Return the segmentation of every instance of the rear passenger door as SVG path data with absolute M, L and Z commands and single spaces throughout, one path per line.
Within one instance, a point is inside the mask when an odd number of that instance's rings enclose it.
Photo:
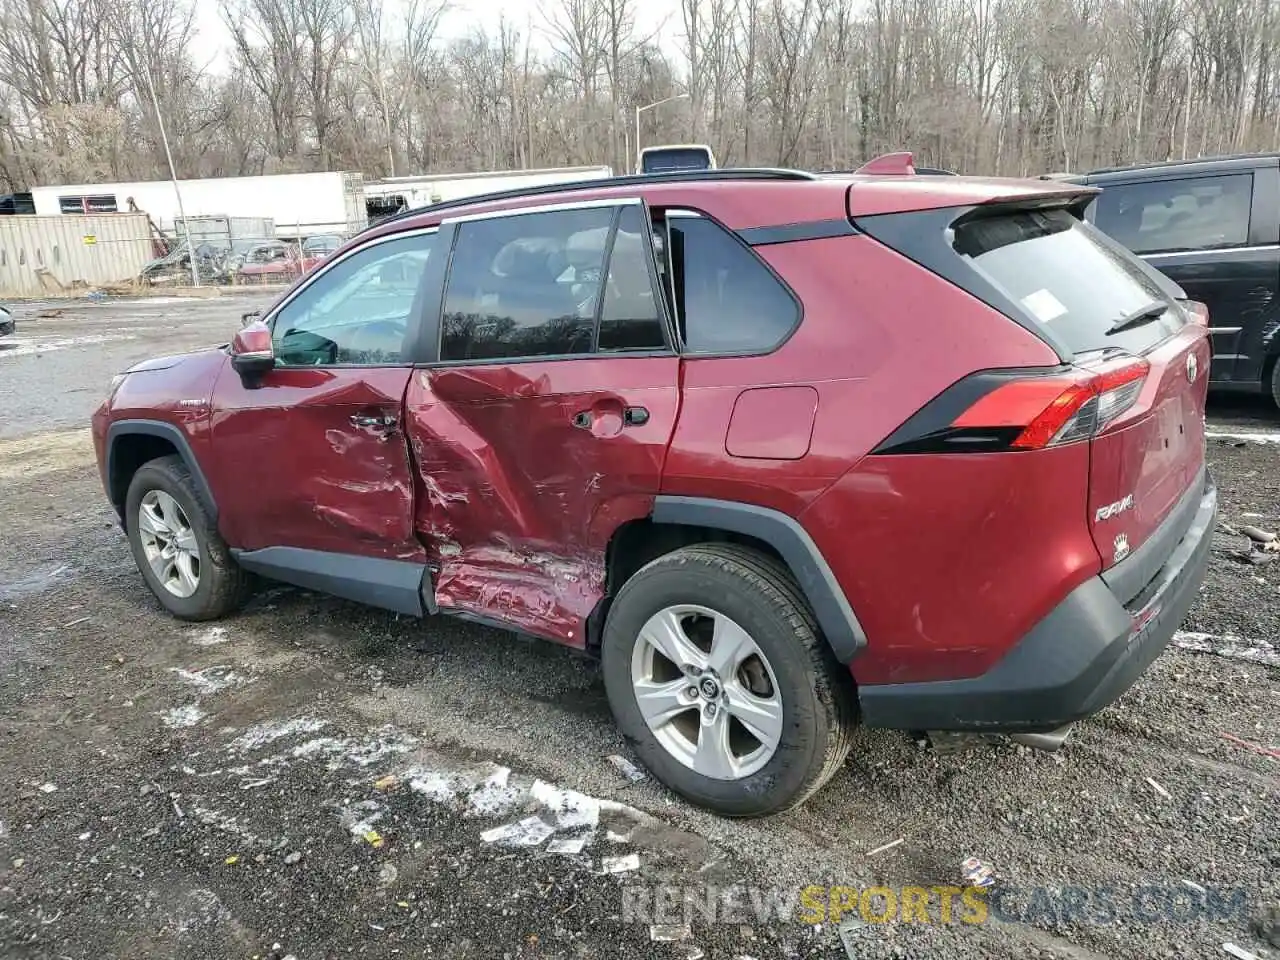
M 1249 383 L 1260 379 L 1265 349 L 1262 338 L 1280 315 L 1280 246 L 1280 170 L 1272 166 L 1193 176 L 1171 174 L 1167 178 L 1106 182 L 1090 213 L 1097 226 L 1178 283 L 1189 297 L 1209 307 L 1213 349 L 1211 381 Z
M 604 594 L 606 547 L 620 524 L 650 515 L 678 408 L 679 363 L 657 287 L 652 239 L 644 204 L 637 200 L 597 202 L 463 218 L 441 224 L 441 244 L 452 251 L 432 361 L 415 372 L 406 397 L 408 429 L 421 485 L 416 524 L 436 566 L 435 591 L 439 607 L 574 645 L 585 643 L 585 621 Z

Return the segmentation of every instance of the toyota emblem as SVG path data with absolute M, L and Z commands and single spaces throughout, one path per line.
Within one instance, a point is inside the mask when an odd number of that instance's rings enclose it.
M 1188 381 L 1194 383 L 1197 377 L 1198 371 L 1198 363 L 1195 355 L 1191 354 L 1187 356 L 1186 365 L 1186 373 Z

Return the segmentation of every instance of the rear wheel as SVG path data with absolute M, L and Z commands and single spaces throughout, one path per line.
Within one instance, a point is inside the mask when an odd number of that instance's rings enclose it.
M 825 783 L 846 757 L 855 720 L 851 682 L 830 654 L 792 577 L 777 561 L 755 550 L 725 543 L 687 547 L 653 561 L 627 582 L 612 605 L 603 640 L 603 671 L 611 707 L 622 731 L 639 756 L 661 781 L 693 802 L 731 817 L 776 813 L 799 804 Z
M 176 455 L 150 461 L 138 469 L 131 481 L 126 498 L 126 519 L 131 547 L 138 569 L 161 604 L 178 618 L 197 621 L 219 618 L 237 610 L 247 600 L 251 587 L 251 577 L 237 565 L 200 500 L 196 487 L 184 462 Z

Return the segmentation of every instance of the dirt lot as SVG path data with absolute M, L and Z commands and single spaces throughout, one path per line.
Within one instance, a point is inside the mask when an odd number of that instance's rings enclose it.
M 284 587 L 265 591 L 243 615 L 216 626 L 186 626 L 162 614 L 143 585 L 99 486 L 85 423 L 112 374 L 135 359 L 228 339 L 240 312 L 262 306 L 263 298 L 26 306 L 19 310 L 19 342 L 0 350 L 0 921 L 0 955 L 7 958 L 208 957 L 605 957 L 706 958 L 857 957 L 1054 958 L 1225 957 L 1224 941 L 1271 959 L 1280 956 L 1250 925 L 1280 894 L 1280 762 L 1236 742 L 1280 746 L 1280 562 L 1256 566 L 1233 557 L 1243 540 L 1221 534 L 1207 583 L 1180 640 L 1215 652 L 1170 649 L 1135 689 L 1052 756 L 1001 743 L 943 756 L 899 734 L 863 731 L 845 769 L 802 810 L 763 821 L 731 822 L 696 811 L 650 782 L 630 785 L 606 759 L 622 751 L 594 665 L 561 649 L 445 619 L 420 623 Z M 1280 529 L 1280 441 L 1280 422 L 1261 403 L 1220 405 L 1210 418 L 1216 436 L 1208 449 L 1227 522 Z M 941 893 L 929 904 L 929 922 L 806 924 L 805 885 L 922 887 L 957 885 L 967 856 L 982 857 L 998 874 L 981 924 L 940 913 Z M 696 912 L 689 936 L 655 943 L 649 924 L 654 884 L 739 900 L 712 923 Z M 498 830 L 536 815 L 544 826 Z

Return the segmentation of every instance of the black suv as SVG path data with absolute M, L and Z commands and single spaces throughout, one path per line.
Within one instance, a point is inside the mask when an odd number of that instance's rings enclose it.
M 1212 337 L 1211 387 L 1267 393 L 1280 405 L 1280 205 L 1280 154 L 1267 154 L 1204 159 L 1100 170 L 1074 177 L 1054 177 L 1102 187 L 1104 191 L 1090 204 L 1085 217 L 1180 285 L 1188 297 L 1208 305 Z

